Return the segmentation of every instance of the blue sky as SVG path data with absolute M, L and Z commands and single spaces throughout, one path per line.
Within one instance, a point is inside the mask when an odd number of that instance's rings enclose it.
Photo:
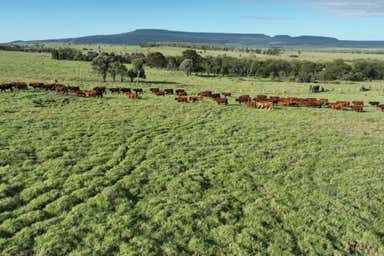
M 181 0 L 92 0 L 1 0 L 0 31 L 0 42 L 6 42 L 14 40 L 25 40 L 76 37 L 87 35 L 120 33 L 142 28 L 154 28 L 185 31 L 204 32 L 262 33 L 270 35 L 285 34 L 294 36 L 301 35 L 319 35 L 336 37 L 340 39 L 363 40 L 384 40 L 384 36 L 381 32 L 384 24 L 384 0 L 216 0 L 195 0 L 191 1 Z

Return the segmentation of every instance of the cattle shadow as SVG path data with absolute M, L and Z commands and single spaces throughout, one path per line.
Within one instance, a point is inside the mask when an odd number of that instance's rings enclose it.
M 164 85 L 182 85 L 182 84 L 177 82 L 161 81 L 141 81 L 138 83 L 145 84 L 149 84 Z

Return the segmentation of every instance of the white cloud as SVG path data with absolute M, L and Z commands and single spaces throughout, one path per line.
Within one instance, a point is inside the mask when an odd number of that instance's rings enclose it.
M 334 15 L 350 17 L 384 17 L 384 0 L 323 0 L 310 0 L 304 2 L 308 2 L 317 9 L 321 11 L 326 11 L 326 12 Z

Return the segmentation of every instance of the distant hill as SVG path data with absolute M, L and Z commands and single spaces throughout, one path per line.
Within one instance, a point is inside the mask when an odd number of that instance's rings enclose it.
M 40 40 L 26 41 L 16 41 L 11 43 L 53 43 L 76 44 L 100 44 L 123 45 L 138 45 L 149 42 L 174 42 L 193 43 L 216 44 L 243 47 L 281 47 L 285 48 L 296 47 L 348 47 L 353 48 L 357 47 L 364 48 L 375 48 L 384 47 L 384 41 L 357 41 L 339 40 L 335 38 L 315 36 L 303 36 L 293 37 L 286 35 L 269 36 L 262 34 L 247 34 L 225 33 L 207 33 L 185 32 L 151 29 L 142 29 L 126 33 L 109 35 L 102 35 L 88 36 L 76 38 Z

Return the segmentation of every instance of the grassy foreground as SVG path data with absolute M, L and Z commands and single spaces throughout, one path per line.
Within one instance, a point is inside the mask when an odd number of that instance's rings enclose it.
M 249 109 L 235 104 L 233 98 L 229 106 L 219 106 L 208 100 L 200 104 L 178 104 L 173 97 L 158 97 L 145 93 L 143 100 L 131 101 L 124 96 L 108 94 L 104 99 L 88 99 L 71 96 L 62 97 L 50 92 L 29 90 L 25 92 L 0 92 L 0 255 L 282 255 L 384 255 L 384 169 L 384 113 L 369 107 L 366 113 L 341 112 L 324 109 L 285 108 L 272 111 Z M 101 85 L 100 79 L 91 72 L 89 63 L 50 60 L 49 55 L 11 52 L 0 52 L 0 82 L 19 80 L 30 82 L 57 79 L 61 82 L 86 88 Z M 182 73 L 148 69 L 148 82 L 139 87 L 184 88 L 193 93 L 208 89 L 219 92 L 229 91 L 237 96 L 241 94 L 313 97 L 308 92 L 308 84 L 282 83 L 250 79 L 184 77 Z M 373 90 L 363 93 L 357 91 L 361 84 L 323 84 L 330 91 L 319 96 L 333 100 L 378 100 L 384 102 L 384 83 L 364 83 Z M 110 83 L 110 87 L 124 84 Z

